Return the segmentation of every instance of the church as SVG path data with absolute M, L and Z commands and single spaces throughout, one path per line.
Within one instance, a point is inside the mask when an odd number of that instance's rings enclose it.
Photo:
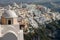
M 20 29 L 19 22 L 17 20 L 18 17 L 14 11 L 9 9 L 7 10 L 8 9 L 4 10 L 4 12 L 1 17 L 1 18 L 0 31 L 0 40 L 24 40 L 23 31 L 24 30 Z

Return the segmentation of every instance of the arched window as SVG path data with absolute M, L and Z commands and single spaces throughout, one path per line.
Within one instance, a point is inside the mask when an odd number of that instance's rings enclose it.
M 10 25 L 11 24 L 11 20 L 8 20 L 8 24 Z

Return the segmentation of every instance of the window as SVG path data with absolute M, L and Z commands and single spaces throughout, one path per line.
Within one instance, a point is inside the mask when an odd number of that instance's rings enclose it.
M 35 17 L 36 16 L 34 12 L 33 13 L 33 17 Z
M 23 29 L 25 26 L 26 25 L 20 25 L 20 29 Z
M 11 24 L 11 20 L 8 20 L 8 24 L 10 25 Z

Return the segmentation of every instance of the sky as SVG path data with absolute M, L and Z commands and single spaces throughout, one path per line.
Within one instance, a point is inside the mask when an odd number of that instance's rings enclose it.
M 0 3 L 4 3 L 11 2 L 48 2 L 52 1 L 53 2 L 60 1 L 60 0 L 0 0 Z

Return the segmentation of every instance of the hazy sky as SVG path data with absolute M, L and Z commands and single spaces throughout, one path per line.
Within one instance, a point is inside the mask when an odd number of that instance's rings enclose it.
M 52 2 L 56 1 L 60 1 L 60 0 L 0 0 L 0 4 L 2 2 L 45 2 L 54 1 Z

